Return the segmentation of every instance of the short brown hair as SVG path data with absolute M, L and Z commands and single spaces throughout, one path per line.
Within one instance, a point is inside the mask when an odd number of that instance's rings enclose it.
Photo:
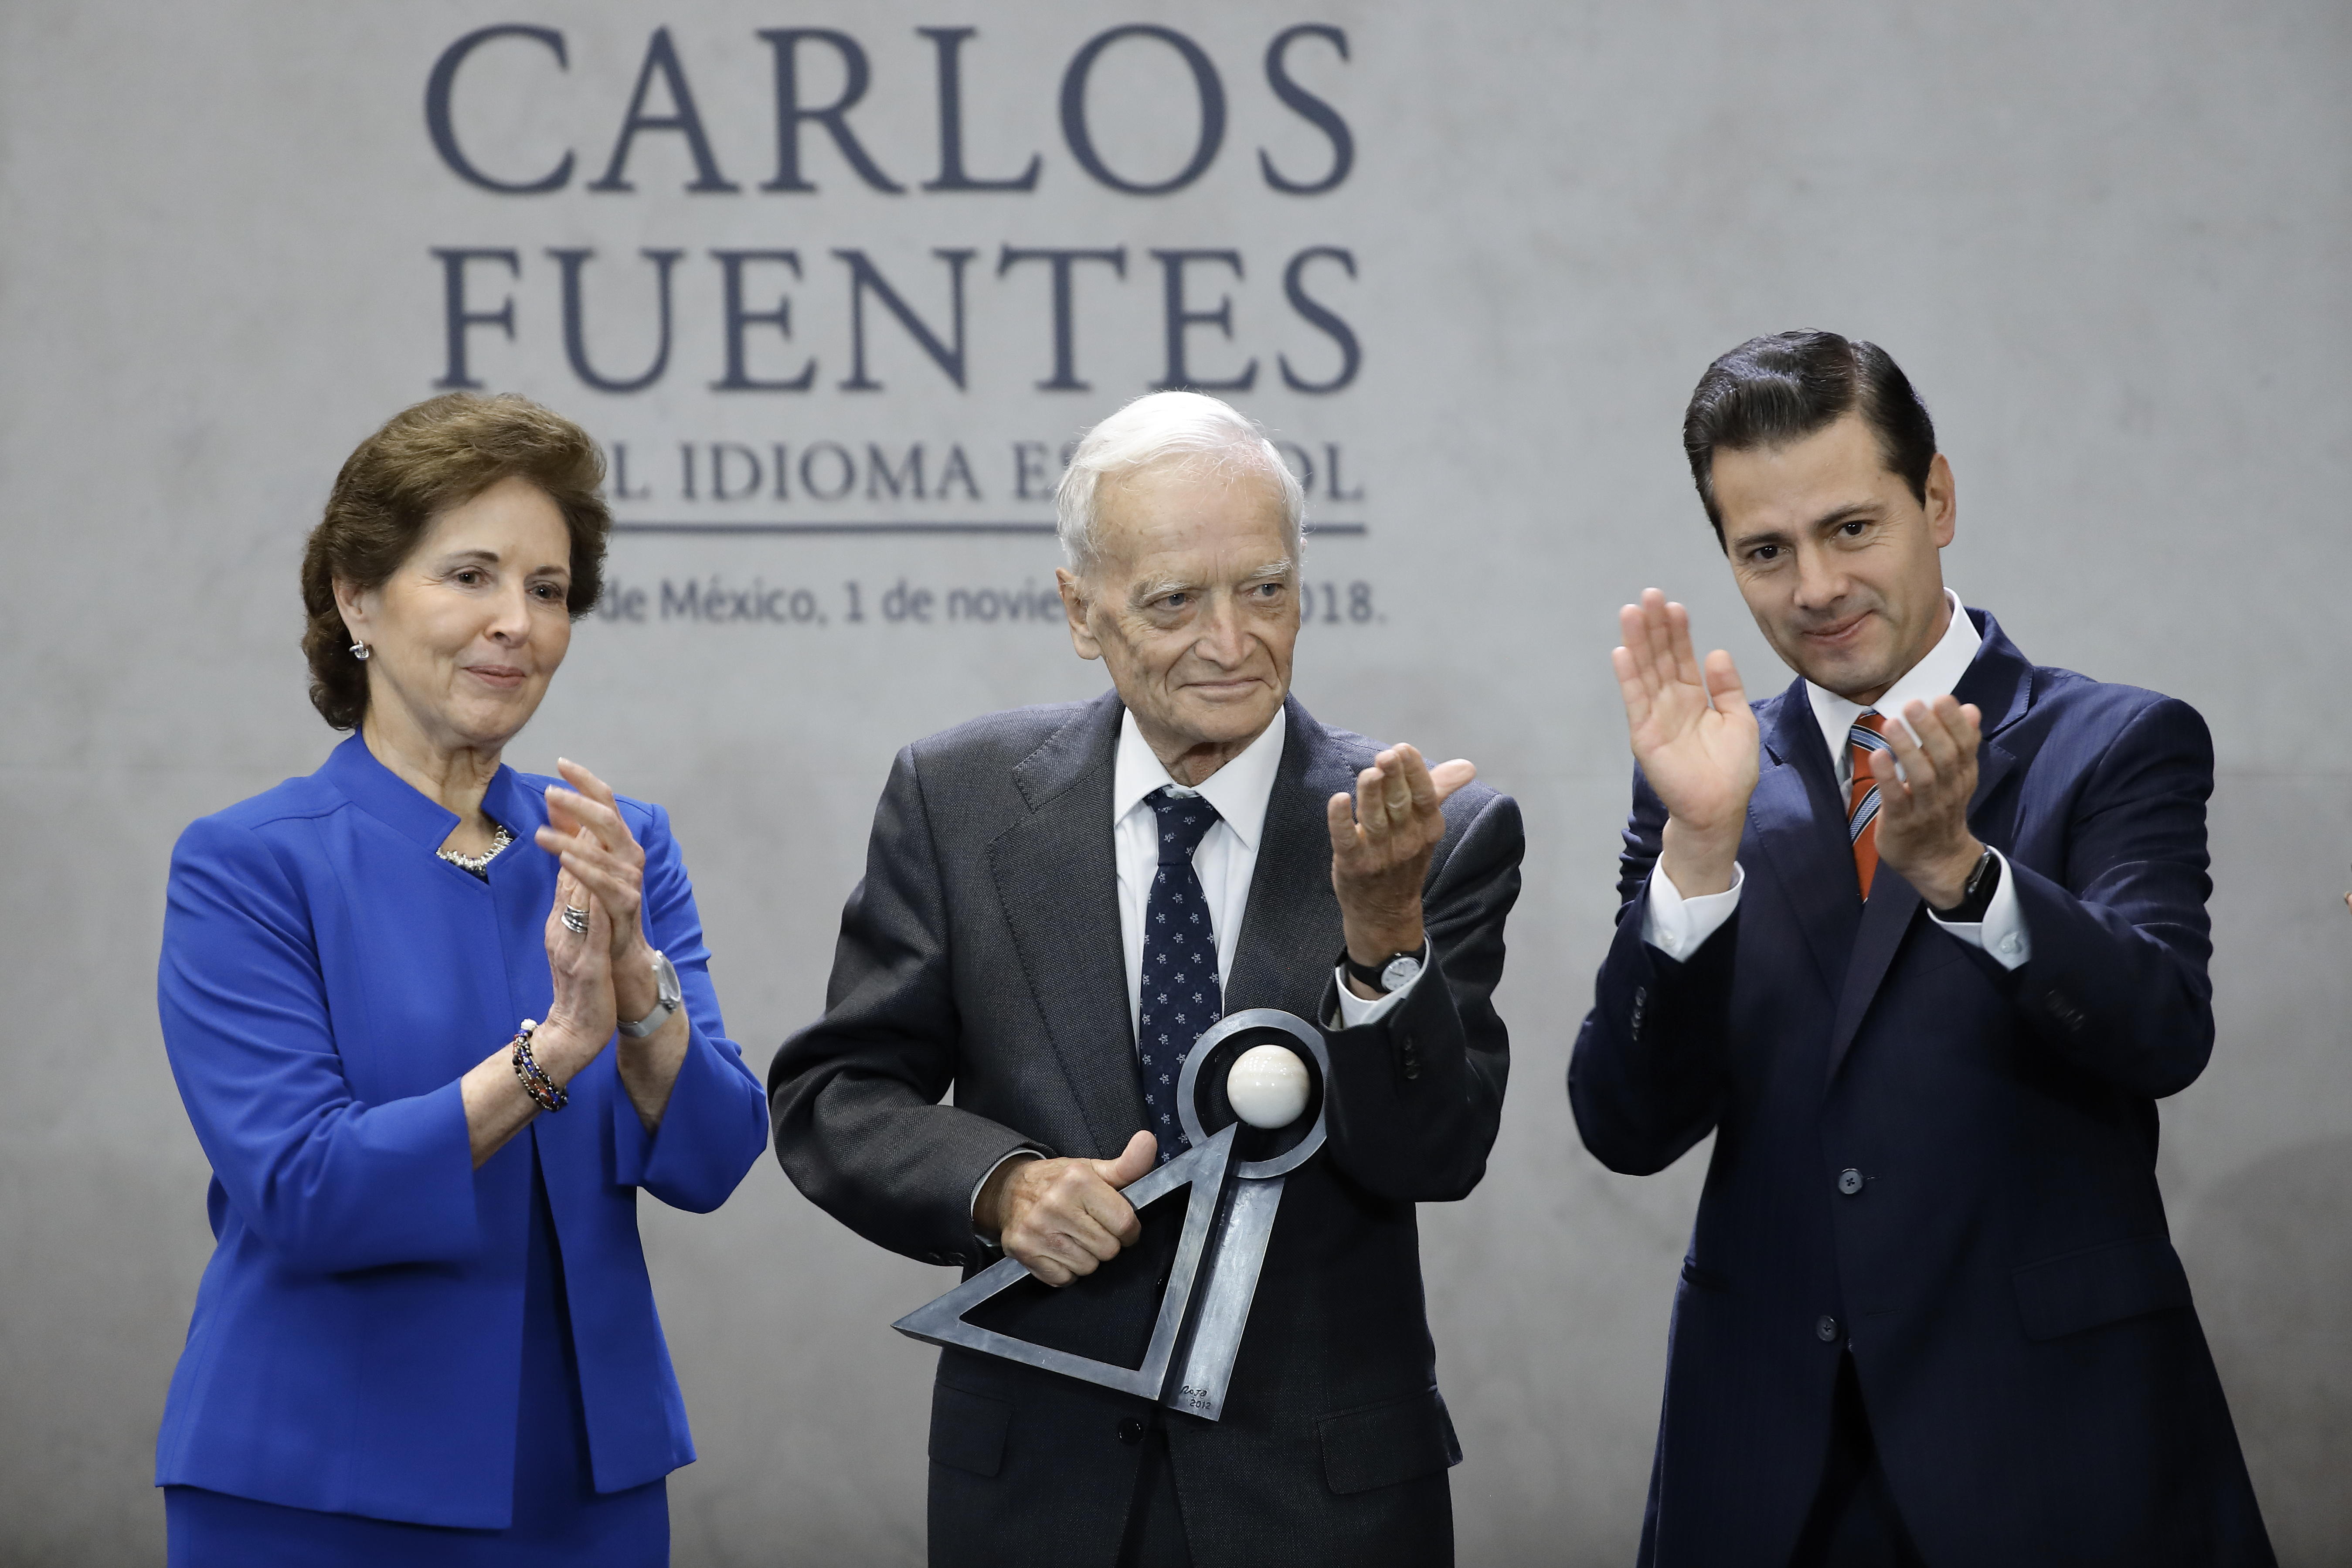
M 368 590 L 382 586 L 412 552 L 435 518 L 509 478 L 520 478 L 541 488 L 561 510 L 571 537 L 571 579 L 566 605 L 574 620 L 589 613 L 602 593 L 602 567 L 612 519 L 601 493 L 605 467 L 599 447 L 581 426 L 518 395 L 483 396 L 460 391 L 425 401 L 397 414 L 359 446 L 341 468 L 319 524 L 309 534 L 300 573 L 307 622 L 301 643 L 310 666 L 310 700 L 331 726 L 345 731 L 360 724 L 369 701 L 365 667 L 351 651 L 351 637 L 333 595 L 337 580 Z

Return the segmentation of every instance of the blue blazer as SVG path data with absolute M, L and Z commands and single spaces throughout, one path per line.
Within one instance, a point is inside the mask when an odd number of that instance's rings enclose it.
M 158 1438 L 157 1485 L 184 1484 L 289 1506 L 446 1526 L 504 1529 L 510 1521 L 533 1137 L 527 1133 L 474 1170 L 457 1081 L 552 998 L 542 937 L 557 863 L 532 843 L 551 781 L 499 769 L 483 805 L 519 841 L 490 862 L 488 884 L 436 857 L 457 817 L 385 769 L 354 735 L 318 771 L 190 826 L 173 855 L 158 987 L 163 1036 L 187 1111 L 215 1173 L 206 1200 L 217 1247 L 205 1271 Z M 689 881 L 662 808 L 624 799 L 620 807 L 646 854 L 644 910 L 649 939 L 678 969 L 692 1040 L 656 1136 L 646 1133 L 621 1085 L 610 1048 L 571 1082 L 569 1108 L 533 1125 L 560 1245 L 597 1489 L 611 1491 L 655 1480 L 695 1456 L 656 1311 L 635 1218 L 639 1187 L 676 1207 L 706 1213 L 726 1198 L 765 1146 L 764 1094 L 723 1029 Z
M 1985 715 L 1972 831 L 2007 857 L 2032 947 L 2015 973 L 1936 927 L 1907 882 L 1884 872 L 1866 905 L 1858 894 L 1832 764 L 1801 682 L 1758 706 L 1763 752 L 1739 858 L 1747 878 L 1736 916 L 1680 964 L 1640 940 L 1665 812 L 1638 773 L 1620 876 L 1624 906 L 1570 1068 L 1570 1094 L 1586 1145 L 1613 1171 L 1654 1173 L 1714 1131 L 1717 1140 L 1675 1306 L 1665 1394 L 1640 1563 L 1659 1567 L 1785 1564 L 1822 1473 L 1841 1346 L 1850 1347 L 1892 1495 L 1925 1557 L 1935 1563 L 2221 1568 L 2273 1562 L 2229 1415 L 2168 1229 L 2155 1174 L 2159 1100 L 2195 1080 L 2212 1047 L 2205 805 L 2214 778 L 2210 737 L 2193 709 L 2159 694 L 2031 666 L 1986 614 L 1970 610 L 1985 640 L 1956 694 Z

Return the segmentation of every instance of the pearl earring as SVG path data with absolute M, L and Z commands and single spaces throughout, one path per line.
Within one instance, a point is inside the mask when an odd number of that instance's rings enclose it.
M 364 661 L 369 658 L 372 651 L 369 645 L 362 641 L 355 641 L 351 647 L 350 651 L 355 659 Z

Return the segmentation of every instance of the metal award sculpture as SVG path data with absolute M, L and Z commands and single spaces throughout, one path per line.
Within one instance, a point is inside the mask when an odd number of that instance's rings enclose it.
M 1293 1015 L 1276 1009 L 1253 1009 L 1230 1016 L 1203 1035 L 1186 1058 L 1179 1086 L 1179 1111 L 1191 1150 L 1128 1186 L 1124 1194 L 1137 1210 L 1188 1184 L 1194 1187 L 1151 1336 L 1140 1365 L 1129 1369 L 995 1332 L 964 1321 L 971 1310 L 1030 1277 L 1019 1260 L 1006 1258 L 892 1325 L 897 1331 L 926 1342 L 976 1351 L 1095 1383 L 1213 1421 L 1220 1417 L 1287 1173 L 1315 1155 L 1323 1145 L 1329 1058 L 1322 1033 Z

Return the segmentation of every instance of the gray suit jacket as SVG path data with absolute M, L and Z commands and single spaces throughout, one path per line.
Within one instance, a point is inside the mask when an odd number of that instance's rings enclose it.
M 1437 968 L 1381 1020 L 1332 1036 L 1327 1150 L 1289 1178 L 1222 1422 L 1203 1423 L 1076 1380 L 956 1350 L 940 1356 L 930 1437 L 930 1543 L 934 1564 L 1113 1564 L 1141 1456 L 1139 1420 L 1164 1425 L 1190 1546 L 1201 1568 L 1447 1563 L 1453 1555 L 1446 1469 L 1461 1457 L 1436 1382 L 1423 1300 L 1414 1205 L 1465 1197 L 1479 1182 L 1497 1128 L 1508 1063 L 1506 1030 L 1491 1005 L 1524 841 L 1515 802 L 1475 784 L 1452 796 L 1424 893 Z M 861 1234 L 903 1255 L 973 1270 L 983 1263 L 968 1213 L 975 1183 L 1015 1147 L 1108 1159 L 1143 1126 L 1117 900 L 1110 791 L 1121 707 L 1114 692 L 1090 702 L 996 713 L 908 747 L 898 756 L 877 814 L 866 875 L 845 909 L 824 1016 L 782 1047 L 769 1075 L 778 1158 L 803 1194 Z M 1323 806 L 1381 748 L 1315 721 L 1295 700 L 1225 1000 L 1229 1011 L 1273 1005 L 1318 1021 L 1330 1015 L 1331 972 L 1343 944 Z M 1145 1238 L 1099 1271 L 1059 1292 L 1031 1282 L 989 1304 L 976 1321 L 1133 1366 L 1148 1336 L 1182 1206 L 1173 1196 L 1145 1210 Z

